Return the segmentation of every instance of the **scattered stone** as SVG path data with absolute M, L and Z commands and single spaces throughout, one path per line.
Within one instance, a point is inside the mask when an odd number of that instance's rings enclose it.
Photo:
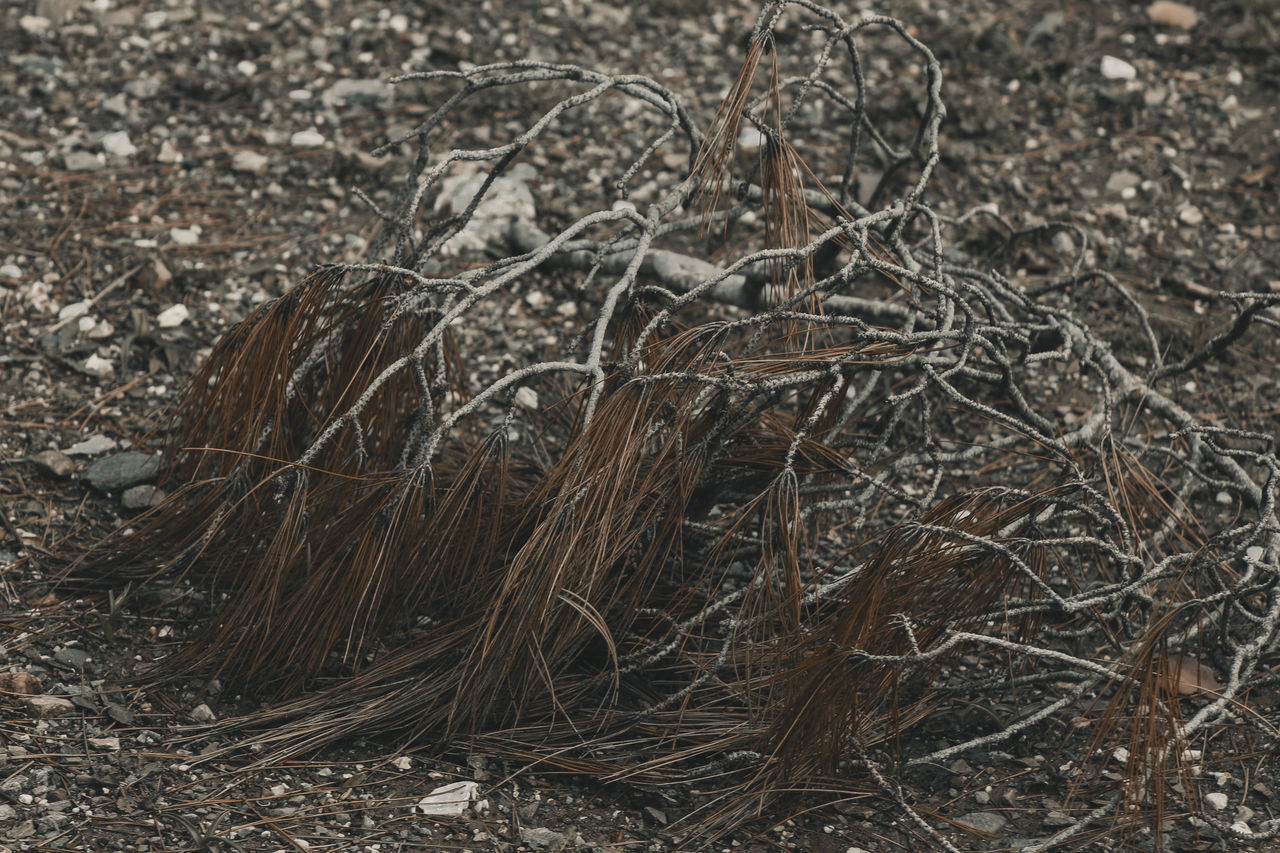
M 1190 226 L 1197 226 L 1203 223 L 1204 219 L 1204 215 L 1197 206 L 1188 204 L 1181 209 L 1178 214 L 1178 219 L 1183 223 Z
M 116 131 L 105 135 L 101 141 L 103 149 L 106 153 L 122 158 L 130 157 L 137 152 L 137 148 L 132 143 L 126 131 Z
M 1134 80 L 1137 75 L 1136 69 L 1126 61 L 1109 55 L 1104 55 L 1101 60 L 1100 69 L 1102 76 L 1107 79 L 1116 80 Z
M 106 99 L 102 102 L 102 109 L 118 116 L 123 117 L 128 114 L 128 108 L 126 98 L 123 93 L 119 93 Z
M 74 647 L 64 647 L 54 653 L 53 658 L 57 661 L 78 670 L 84 670 L 92 659 L 88 652 L 82 649 Z
M 313 130 L 305 130 L 294 133 L 290 138 L 290 144 L 296 148 L 314 148 L 323 146 L 326 140 L 324 136 L 318 132 Z
M 0 276 L 15 279 L 22 277 L 23 273 L 22 269 L 15 264 L 7 263 L 0 267 Z
M 1158 0 L 1145 8 L 1150 20 L 1156 24 L 1172 26 L 1188 30 L 1194 28 L 1198 22 L 1198 14 L 1195 8 L 1185 4 L 1166 0 Z
M 522 387 L 515 392 L 514 399 L 517 406 L 529 411 L 535 411 L 538 407 L 539 399 L 536 391 L 527 387 Z
M 1220 811 L 1226 808 L 1229 802 L 1227 794 L 1220 792 L 1212 792 L 1207 794 L 1203 798 L 1205 803 L 1216 811 Z
M 327 106 L 346 106 L 361 103 L 373 103 L 383 107 L 390 106 L 394 99 L 394 87 L 389 83 L 376 79 L 343 79 L 336 82 L 325 90 L 321 96 L 321 102 Z
M 212 723 L 217 719 L 215 714 L 207 704 L 201 703 L 190 710 L 189 715 L 195 722 L 206 723 Z
M 156 156 L 156 161 L 165 164 L 176 164 L 182 162 L 183 156 L 173 144 L 170 140 L 164 140 L 161 144 L 160 148 Z
M 740 148 L 751 150 L 755 150 L 761 148 L 765 143 L 767 138 L 763 133 L 753 126 L 744 126 L 740 132 L 738 138 L 737 143 Z
M 74 712 L 75 707 L 71 701 L 63 697 L 44 695 L 24 697 L 23 702 L 38 718 L 50 718 L 66 716 Z
M 24 15 L 19 20 L 19 27 L 25 32 L 32 35 L 39 35 L 45 33 L 51 26 L 51 21 L 43 16 L 33 15 Z
M 1057 231 L 1051 239 L 1051 245 L 1055 252 L 1064 255 L 1074 255 L 1077 250 L 1071 234 L 1065 231 Z
M 1008 822 L 1006 818 L 996 812 L 984 811 L 975 811 L 956 818 L 957 822 L 990 836 L 998 835 L 1003 828 Z
M 75 465 L 74 461 L 66 455 L 56 450 L 49 449 L 38 453 L 31 457 L 31 461 L 46 473 L 59 477 L 68 477 L 74 469 Z
M 104 319 L 96 322 L 85 331 L 85 336 L 92 340 L 103 340 L 111 337 L 114 333 L 114 326 L 109 322 Z
M 69 447 L 63 448 L 62 452 L 68 456 L 94 456 L 116 448 L 118 446 L 115 440 L 100 434 L 94 434 L 86 439 L 76 443 Z
M 1142 180 L 1141 176 L 1131 171 L 1125 170 L 1118 170 L 1110 175 L 1106 183 L 1105 188 L 1108 193 L 1120 193 L 1125 190 L 1135 188 L 1141 184 Z
M 563 850 L 567 842 L 565 835 L 543 827 L 538 828 L 522 829 L 520 833 L 522 843 L 533 849 L 550 851 L 554 853 Z
M 668 822 L 667 815 L 661 810 L 651 806 L 647 806 L 643 809 L 648 816 L 659 824 L 665 826 Z
M 235 153 L 232 158 L 231 168 L 235 171 L 245 173 L 263 174 L 267 169 L 270 160 L 266 155 L 250 150 L 240 150 Z
M 179 326 L 189 318 L 189 310 L 183 303 L 176 303 L 161 311 L 156 317 L 156 323 L 159 328 L 174 328 Z
M 201 225 L 193 225 L 188 228 L 174 227 L 170 229 L 169 234 L 171 241 L 177 245 L 193 245 L 199 242 L 200 235 L 202 231 Z
M 127 489 L 122 493 L 121 500 L 123 507 L 130 510 L 141 510 L 157 505 L 164 499 L 165 493 L 151 484 L 141 484 Z
M 80 150 L 67 152 L 63 155 L 64 167 L 70 171 L 97 171 L 104 166 L 105 162 L 101 154 Z
M 157 476 L 160 464 L 160 456 L 136 451 L 127 451 L 95 461 L 88 468 L 84 476 L 92 486 L 104 491 L 110 491 L 133 486 L 151 481 Z
M 112 360 L 98 355 L 96 352 L 87 357 L 84 363 L 85 370 L 102 378 L 110 377 L 114 374 L 115 364 Z
M 422 814 L 445 817 L 462 815 L 477 796 L 480 786 L 474 781 L 459 781 L 442 786 L 433 790 L 413 807 Z

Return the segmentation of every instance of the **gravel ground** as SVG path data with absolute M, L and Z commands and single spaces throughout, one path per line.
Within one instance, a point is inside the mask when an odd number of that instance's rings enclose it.
M 208 3 L 0 2 L 0 294 L 5 346 L 0 356 L 0 492 L 6 507 L 0 653 L 0 850 L 678 850 L 665 831 L 690 805 L 664 792 L 588 784 L 475 762 L 456 765 L 396 744 L 356 742 L 303 761 L 258 769 L 249 758 L 197 759 L 225 743 L 201 726 L 238 709 L 233 697 L 147 693 L 122 687 L 139 666 L 169 651 L 196 611 L 159 586 L 84 598 L 51 582 L 49 553 L 104 531 L 157 499 L 137 458 L 104 462 L 117 450 L 138 447 L 220 333 L 319 263 L 360 258 L 376 230 L 354 187 L 389 205 L 405 152 L 367 153 L 420 120 L 431 106 L 416 92 L 385 83 L 395 73 L 531 57 L 653 77 L 682 95 L 696 120 L 707 123 L 736 72 L 755 7 L 748 2 L 528 3 Z M 1172 357 L 1189 352 L 1216 332 L 1230 306 L 1221 292 L 1280 292 L 1280 105 L 1280 10 L 1265 0 L 1200 4 L 1202 16 L 1185 28 L 1142 3 L 913 1 L 883 7 L 912 26 L 943 63 L 948 114 L 931 205 L 953 215 L 983 204 L 1018 230 L 1061 220 L 1082 230 L 1058 233 L 1048 249 L 1006 248 L 997 217 L 977 218 L 955 251 L 1029 282 L 1080 250 L 1139 295 Z M 969 756 L 907 784 L 912 802 L 963 849 L 1014 849 L 1061 826 L 1066 789 L 1047 743 L 1028 743 L 1025 753 Z M 768 820 L 721 842 L 725 848 L 830 851 L 931 849 L 887 802 L 870 796 L 772 826 Z M 1280 344 L 1255 331 L 1196 376 L 1184 402 L 1221 423 L 1280 435 Z M 639 134 L 624 114 L 610 127 L 568 126 L 564 148 L 541 153 L 534 188 L 547 224 L 613 198 L 613 154 Z M 1280 810 L 1280 781 L 1273 758 L 1222 766 L 1203 808 L 1221 821 L 1255 827 Z M 1165 835 L 1168 850 L 1266 849 L 1228 839 L 1200 818 L 1176 816 Z M 538 329 L 570 311 L 553 293 L 518 315 L 494 318 L 517 347 L 534 345 Z M 453 130 L 456 141 L 483 142 L 519 124 L 528 104 L 495 99 L 491 112 Z M 429 793 L 456 781 L 478 782 L 478 801 L 457 818 L 433 813 Z M 1136 335 L 1100 301 L 1098 323 L 1122 347 Z M 631 193 L 638 202 L 657 196 L 668 175 L 660 170 Z M 1076 849 L 1117 849 L 1119 839 L 1075 839 Z M 896 96 L 890 84 L 882 106 L 891 127 Z

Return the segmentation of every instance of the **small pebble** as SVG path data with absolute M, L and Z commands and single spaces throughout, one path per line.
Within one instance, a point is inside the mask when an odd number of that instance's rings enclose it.
M 323 135 L 313 130 L 304 130 L 293 134 L 290 138 L 290 144 L 296 148 L 314 148 L 323 146 L 326 140 Z
M 1100 69 L 1102 76 L 1107 79 L 1116 80 L 1134 80 L 1137 75 L 1136 69 L 1126 61 L 1109 55 L 1104 55 L 1101 60 Z

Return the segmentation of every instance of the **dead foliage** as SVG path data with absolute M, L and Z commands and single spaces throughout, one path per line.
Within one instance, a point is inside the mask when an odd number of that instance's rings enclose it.
M 1196 807 L 1186 748 L 1243 706 L 1277 630 L 1276 455 L 1266 438 L 1205 427 L 1094 334 L 1079 308 L 1089 294 L 1120 289 L 1106 273 L 1076 269 L 1036 289 L 949 261 L 943 233 L 957 226 L 924 203 L 944 112 L 937 60 L 896 20 L 849 20 L 805 2 L 768 5 L 749 42 L 747 62 L 704 139 L 673 95 L 654 81 L 528 61 L 412 76 L 455 93 L 409 137 L 421 152 L 388 223 L 389 261 L 322 268 L 222 338 L 173 415 L 165 459 L 171 498 L 85 554 L 74 571 L 108 578 L 183 577 L 221 594 L 215 613 L 154 678 L 210 677 L 270 701 L 251 722 L 268 761 L 356 735 L 385 734 L 633 784 L 687 785 L 705 798 L 684 829 L 711 835 L 760 816 L 777 820 L 785 795 L 880 790 L 941 846 L 954 849 L 908 802 L 888 768 L 937 765 L 970 748 L 1015 742 L 1033 732 L 1061 744 L 1085 802 L 1046 846 L 1064 842 L 1107 815 L 1157 827 L 1169 809 L 1167 776 L 1181 776 L 1184 808 Z M 660 117 L 656 139 L 623 174 L 630 181 L 660 147 L 682 145 L 692 165 L 684 183 L 642 213 L 621 207 L 587 214 L 523 252 L 471 262 L 443 251 L 510 165 L 570 111 L 611 92 L 637 99 Z M 565 277 L 591 312 L 542 355 L 483 379 L 506 342 L 468 324 L 488 308 L 517 302 L 538 270 Z M 552 82 L 572 92 L 509 142 L 477 152 L 433 147 L 455 110 L 476 92 Z M 896 39 L 916 62 L 926 89 L 906 144 L 896 149 L 870 117 L 860 38 Z M 787 138 L 805 100 L 820 98 L 850 125 L 840 186 L 824 188 Z M 1036 701 L 994 731 L 916 737 L 959 704 L 990 704 L 1026 694 Z M 775 28 L 790 14 L 802 15 L 826 43 L 806 74 L 786 77 Z M 431 217 L 428 205 L 451 167 L 478 160 L 492 169 L 461 215 Z M 909 178 L 883 209 L 862 210 L 852 198 L 853 176 L 870 158 Z M 735 185 L 727 173 L 744 116 L 766 134 L 758 168 Z M 722 267 L 680 265 L 703 229 L 734 235 Z M 1206 497 L 1225 489 L 1240 501 L 1236 518 L 1205 515 Z M 1127 748 L 1122 780 L 1087 772 Z M 854 93 L 830 60 L 841 49 L 854 71 Z M 1149 333 L 1141 306 L 1123 302 Z M 760 93 L 757 68 L 772 64 Z

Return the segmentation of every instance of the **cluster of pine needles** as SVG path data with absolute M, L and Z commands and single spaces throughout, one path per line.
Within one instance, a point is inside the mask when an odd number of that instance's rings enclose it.
M 850 23 L 822 6 L 769 3 L 751 35 L 744 68 L 704 138 L 675 95 L 651 79 L 527 61 L 410 77 L 456 91 L 400 144 L 420 147 L 374 263 L 322 267 L 225 335 L 187 388 L 165 435 L 167 500 L 84 554 L 76 570 L 110 578 L 178 577 L 216 590 L 217 610 L 153 679 L 206 678 L 268 701 L 251 725 L 268 761 L 349 738 L 378 735 L 637 785 L 686 785 L 702 804 L 683 827 L 707 836 L 786 808 L 877 789 L 941 847 L 955 849 L 913 805 L 900 771 L 952 761 L 967 749 L 1058 742 L 1075 779 L 1074 823 L 1041 843 L 1051 847 L 1111 819 L 1146 827 L 1198 805 L 1188 767 L 1193 751 L 1244 749 L 1275 734 L 1248 705 L 1274 647 L 1280 601 L 1273 444 L 1265 437 L 1198 423 L 1157 385 L 1179 369 L 1166 363 L 1141 309 L 1106 273 L 1079 268 L 1033 290 L 947 259 L 948 221 L 926 204 L 944 111 L 939 63 L 898 21 L 867 17 Z M 633 98 L 658 119 L 654 138 L 622 172 L 624 187 L 663 149 L 688 151 L 687 180 L 643 212 L 621 204 L 476 264 L 442 252 L 513 163 L 586 104 Z M 538 280 L 562 280 L 588 312 L 548 353 L 481 379 L 505 355 L 504 335 L 468 324 L 517 303 Z M 502 146 L 437 151 L 446 129 L 481 92 L 552 84 L 573 90 Z M 925 79 L 900 149 L 879 124 L 860 44 L 871 32 L 896 39 Z M 791 142 L 805 105 L 820 99 L 847 129 L 839 185 L 824 186 Z M 1113 293 L 1152 342 L 1145 373 L 1096 335 L 1075 307 L 1100 293 Z M 452 167 L 488 162 L 490 174 L 461 215 L 436 215 L 429 204 Z M 826 40 L 803 74 L 787 77 L 775 31 L 793 13 Z M 854 200 L 857 174 L 875 164 L 893 200 L 871 211 Z M 1011 708 L 981 732 L 953 729 L 958 707 Z M 765 140 L 745 168 L 735 143 L 747 121 Z M 717 266 L 687 258 L 694 248 L 731 234 Z M 1239 503 L 1236 518 L 1200 512 L 1223 489 Z M 1105 773 L 1121 746 L 1129 751 L 1122 779 Z

